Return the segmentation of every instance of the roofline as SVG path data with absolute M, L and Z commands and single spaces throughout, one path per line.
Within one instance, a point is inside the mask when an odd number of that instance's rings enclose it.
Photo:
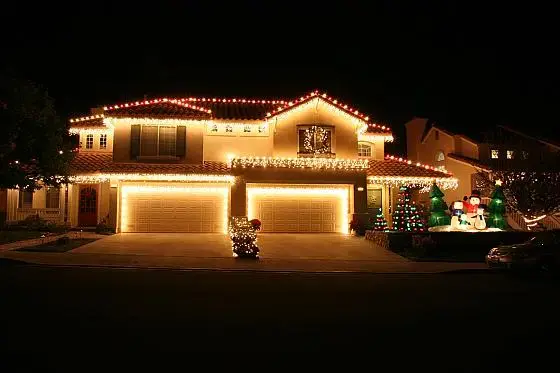
M 468 166 L 484 171 L 491 172 L 492 170 L 481 166 L 477 166 L 460 159 L 454 158 L 453 154 L 449 154 L 446 156 L 450 159 Z
M 433 129 L 435 129 L 447 135 L 448 136 L 453 137 L 456 135 L 452 133 L 435 125 L 432 125 L 431 127 L 426 133 L 422 139 L 422 143 L 425 143 L 426 140 Z
M 534 140 L 553 147 L 560 150 L 560 145 L 558 144 L 552 143 L 548 141 L 540 139 L 536 137 L 532 136 L 511 128 L 511 127 L 504 125 L 499 125 L 497 126 L 506 130 L 524 137 Z

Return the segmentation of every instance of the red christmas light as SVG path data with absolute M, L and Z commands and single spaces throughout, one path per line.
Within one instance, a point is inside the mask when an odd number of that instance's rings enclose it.
M 436 172 L 440 172 L 447 175 L 451 176 L 452 174 L 451 172 L 438 169 L 436 167 L 424 164 L 418 162 L 414 164 L 416 165 L 415 166 L 429 170 L 432 170 Z M 392 160 L 408 164 L 409 165 L 413 165 L 412 161 L 401 158 L 403 157 L 398 157 L 398 158 L 392 155 L 385 155 L 385 160 Z

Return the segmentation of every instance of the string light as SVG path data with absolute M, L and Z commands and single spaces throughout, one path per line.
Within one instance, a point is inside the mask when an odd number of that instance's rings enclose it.
M 392 142 L 394 141 L 394 137 L 390 134 L 383 134 L 383 135 L 376 133 L 378 134 L 368 133 L 359 133 L 358 136 L 358 141 L 362 142 L 376 142 L 377 140 L 381 140 L 385 142 Z
M 343 159 L 321 158 L 284 158 L 262 157 L 241 157 L 229 159 L 232 168 L 262 167 L 302 168 L 350 170 L 363 170 L 369 168 L 369 161 L 366 159 Z
M 405 159 L 401 157 L 397 157 L 392 155 L 385 155 L 385 159 L 388 160 L 392 160 L 400 162 L 429 170 L 432 170 L 436 172 L 440 172 L 447 175 L 452 175 L 451 173 L 445 170 L 441 170 L 436 167 L 430 165 L 424 164 L 417 162 L 413 162 L 409 160 Z
M 274 104 L 283 105 L 288 101 L 282 100 L 260 100 L 240 98 L 199 98 L 192 97 L 188 98 L 182 98 L 178 100 L 182 102 L 188 101 L 191 102 L 220 103 L 227 103 L 248 104 Z
M 105 106 L 103 109 L 106 111 L 108 111 L 126 108 L 142 106 L 157 104 L 162 103 L 169 103 L 195 110 L 205 113 L 210 114 L 212 111 L 209 109 L 187 103 L 183 101 L 178 99 L 173 99 L 164 98 L 160 99 L 155 99 L 139 101 L 126 103 L 118 105 L 109 106 Z
M 247 123 L 207 121 L 206 124 L 206 133 L 210 135 L 222 135 L 236 136 L 240 135 L 253 136 L 269 136 L 269 126 L 267 122 Z
M 81 122 L 104 118 L 104 115 L 102 114 L 96 114 L 98 115 L 85 116 L 83 117 L 73 118 L 68 121 L 71 123 L 77 123 Z
M 232 242 L 232 249 L 234 256 L 241 256 L 252 255 L 256 257 L 258 256 L 257 237 L 256 231 L 251 222 L 247 220 L 247 217 L 231 217 L 229 229 L 229 235 Z
M 96 127 L 92 128 L 82 127 L 72 127 L 69 129 L 69 133 L 75 135 L 81 135 L 79 136 L 90 134 L 110 134 L 111 130 L 110 128 L 106 127 Z
M 108 124 L 114 127 L 120 124 L 130 125 L 134 124 L 153 125 L 175 126 L 180 125 L 192 126 L 201 125 L 207 122 L 205 121 L 195 120 L 191 119 L 169 118 L 143 118 L 121 117 L 116 118 L 112 117 L 108 117 L 103 120 Z
M 100 183 L 107 182 L 113 179 L 117 181 L 170 181 L 193 182 L 227 183 L 231 184 L 235 184 L 235 176 L 227 175 L 190 174 L 152 174 L 130 173 L 103 173 L 105 174 L 85 175 L 70 176 L 70 181 L 76 183 Z
M 401 176 L 368 176 L 367 179 L 369 184 L 380 184 L 393 187 L 399 187 L 402 185 L 407 185 L 416 188 L 421 188 L 423 192 L 428 190 L 434 182 L 442 189 L 458 189 L 458 179 L 451 177 L 441 177 L 437 178 L 431 177 Z

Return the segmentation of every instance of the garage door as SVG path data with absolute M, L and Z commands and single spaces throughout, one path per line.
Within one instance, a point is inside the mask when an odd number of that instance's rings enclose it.
M 195 232 L 224 233 L 227 221 L 228 191 L 227 187 L 218 188 L 214 187 L 164 187 L 142 186 L 131 187 L 123 186 L 122 190 L 121 211 L 121 232 Z
M 342 187 L 331 188 L 322 187 L 249 187 L 247 191 L 248 197 L 248 217 L 260 219 L 262 223 L 261 232 L 297 232 L 306 233 L 329 232 L 348 233 L 348 188 Z

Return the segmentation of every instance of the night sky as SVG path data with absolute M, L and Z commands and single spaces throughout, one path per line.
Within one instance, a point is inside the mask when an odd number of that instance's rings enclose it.
M 69 7 L 48 2 L 7 6 L 2 27 L 2 64 L 45 86 L 56 101 L 58 113 L 64 117 L 87 114 L 90 107 L 144 98 L 187 96 L 269 98 L 293 98 L 318 88 L 356 107 L 376 121 L 390 124 L 399 140 L 393 152 L 403 151 L 404 123 L 413 116 L 425 116 L 454 131 L 476 133 L 493 124 L 507 124 L 535 134 L 560 140 L 555 128 L 558 123 L 552 91 L 557 72 L 554 11 L 526 5 L 522 8 L 490 6 L 485 2 L 422 1 L 406 2 L 393 0 L 362 6 L 326 6 L 324 2 L 246 2 L 233 2 L 229 5 L 207 1 L 152 2 L 144 7 L 135 3 L 87 2 Z

